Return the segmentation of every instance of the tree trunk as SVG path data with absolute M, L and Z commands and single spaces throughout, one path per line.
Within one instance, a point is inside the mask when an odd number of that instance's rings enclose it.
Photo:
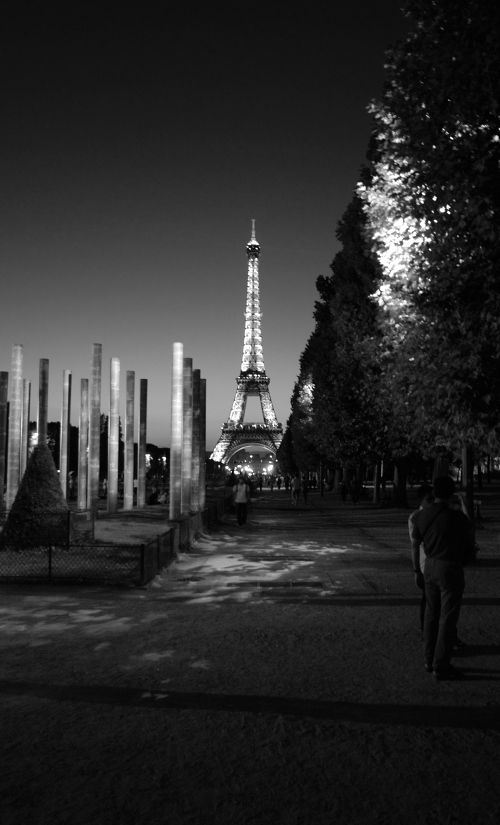
M 334 489 L 337 493 L 338 492 L 340 488 L 341 476 L 341 472 L 340 468 L 336 468 L 335 470 L 334 483 Z
M 448 454 L 436 456 L 434 463 L 433 476 L 433 480 L 438 477 L 449 476 L 449 463 L 450 463 Z
M 474 488 L 473 481 L 474 459 L 473 449 L 470 445 L 466 445 L 463 449 L 462 456 L 463 478 L 463 484 L 465 487 L 466 505 L 468 514 L 471 521 L 474 525 Z
M 373 494 L 373 503 L 380 503 L 381 474 L 382 466 L 382 461 L 378 460 L 374 467 L 374 481 Z
M 407 496 L 407 491 L 408 457 L 397 458 L 395 464 L 394 487 L 394 493 L 393 502 L 396 507 L 405 508 L 409 507 Z

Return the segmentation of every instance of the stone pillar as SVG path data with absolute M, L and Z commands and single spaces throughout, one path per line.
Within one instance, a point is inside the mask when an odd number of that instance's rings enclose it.
M 191 488 L 192 456 L 193 386 L 193 379 L 192 358 L 183 358 L 183 429 L 182 452 L 182 475 L 181 498 L 181 515 L 188 516 L 191 511 Z
M 205 508 L 206 494 L 206 379 L 200 379 L 200 443 L 199 447 L 200 453 L 199 490 L 199 509 L 202 510 Z
M 87 505 L 89 509 L 96 508 L 99 496 L 100 439 L 101 380 L 102 358 L 102 344 L 93 344 L 93 349 L 91 369 L 91 379 L 89 405 L 89 431 Z
M 3 370 L 0 374 L 0 512 L 4 510 L 5 504 L 4 500 L 5 486 L 6 451 L 7 443 L 7 423 L 8 401 L 8 383 L 9 373 Z
M 191 474 L 191 511 L 194 513 L 199 512 L 200 508 L 199 503 L 200 461 L 200 370 L 196 369 L 193 372 L 193 393 L 192 416 L 192 451 Z
M 182 463 L 183 427 L 183 343 L 173 343 L 172 379 L 171 402 L 171 437 L 170 460 L 170 491 L 169 520 L 179 520 L 181 516 L 181 497 Z
M 61 419 L 60 438 L 60 479 L 61 489 L 64 497 L 67 498 L 68 488 L 68 456 L 70 423 L 71 398 L 72 378 L 72 374 L 71 370 L 63 370 L 63 393 Z
M 13 345 L 11 361 L 11 385 L 9 415 L 7 469 L 6 510 L 10 509 L 18 491 L 20 480 L 20 459 L 23 389 L 22 371 L 23 363 L 23 345 Z
M 47 445 L 48 408 L 49 376 L 49 360 L 41 358 L 39 364 L 39 397 L 37 439 L 37 443 Z
M 127 371 L 126 378 L 126 403 L 125 426 L 125 450 L 124 473 L 124 510 L 133 510 L 134 477 L 134 414 L 135 392 L 135 371 Z
M 31 383 L 23 378 L 23 406 L 22 431 L 20 461 L 20 480 L 22 480 L 27 464 L 29 448 L 29 428 L 30 410 L 31 388 Z
M 79 441 L 78 494 L 78 510 L 83 510 L 87 509 L 88 503 L 87 488 L 88 466 L 89 426 L 89 383 L 88 379 L 81 379 L 80 411 L 79 424 Z
M 138 474 L 137 497 L 137 508 L 144 508 L 145 504 L 146 482 L 146 454 L 147 432 L 147 407 L 148 385 L 147 379 L 140 379 L 140 404 L 139 421 L 138 444 Z
M 108 513 L 113 514 L 117 512 L 118 506 L 118 472 L 119 450 L 119 392 L 120 370 L 120 360 L 117 358 L 111 358 L 110 365 L 110 409 L 109 424 L 108 447 L 108 473 L 107 496 L 107 507 Z

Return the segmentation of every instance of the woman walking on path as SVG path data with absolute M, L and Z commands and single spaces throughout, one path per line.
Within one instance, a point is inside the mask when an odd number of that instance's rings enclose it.
M 300 476 L 298 472 L 296 472 L 292 481 L 291 487 L 292 489 L 292 500 L 294 507 L 296 507 L 299 499 L 301 484 Z
M 233 488 L 234 499 L 236 507 L 237 522 L 239 526 L 243 526 L 246 524 L 247 516 L 247 505 L 250 498 L 250 488 L 242 475 L 238 478 L 238 483 Z

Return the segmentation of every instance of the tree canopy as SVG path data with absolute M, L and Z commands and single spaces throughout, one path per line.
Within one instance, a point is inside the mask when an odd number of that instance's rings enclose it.
M 315 308 L 315 329 L 302 354 L 289 425 L 294 446 L 298 432 L 318 454 L 340 464 L 354 463 L 377 455 L 397 459 L 418 451 L 429 456 L 446 450 L 458 453 L 466 446 L 489 452 L 498 450 L 500 434 L 500 5 L 489 0 L 407 0 L 404 7 L 415 23 L 415 30 L 387 55 L 387 81 L 380 100 L 369 105 L 375 122 L 368 152 L 369 168 L 363 170 L 353 198 L 338 225 L 337 236 L 343 247 L 332 262 L 330 276 L 317 278 L 319 298 Z

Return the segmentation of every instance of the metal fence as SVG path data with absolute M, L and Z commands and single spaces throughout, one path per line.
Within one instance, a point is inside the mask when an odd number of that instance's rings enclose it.
M 8 549 L 0 551 L 0 582 L 23 581 L 144 585 L 154 577 L 169 561 L 171 554 L 171 540 L 170 533 L 165 533 L 148 544 L 134 545 L 73 544 L 69 546 L 56 546 L 25 548 L 18 551 Z
M 9 547 L 0 550 L 0 582 L 36 582 L 93 583 L 123 585 L 145 585 L 150 581 L 175 558 L 177 552 L 189 550 L 190 543 L 198 528 L 209 528 L 216 524 L 230 504 L 230 495 L 224 493 L 208 504 L 204 512 L 173 525 L 170 530 L 143 544 L 94 544 L 94 514 L 89 510 L 54 514 L 55 520 L 46 536 L 38 533 L 37 546 Z M 54 542 L 54 527 L 56 523 L 62 538 Z

